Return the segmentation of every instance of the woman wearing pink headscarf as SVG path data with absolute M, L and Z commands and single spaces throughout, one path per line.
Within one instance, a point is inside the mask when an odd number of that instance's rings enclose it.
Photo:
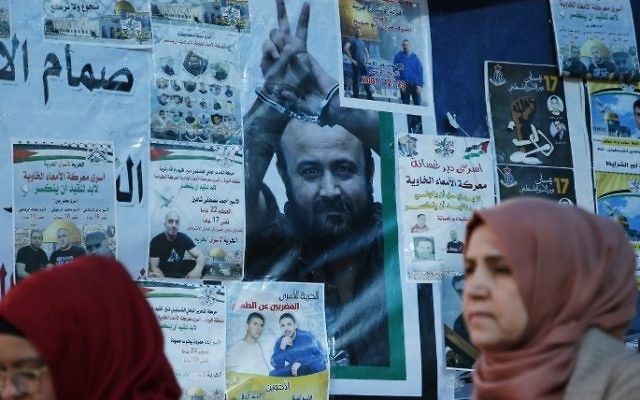
M 626 399 L 640 398 L 640 357 L 626 350 L 621 338 L 633 315 L 637 292 L 634 276 L 634 254 L 622 229 L 616 224 L 571 206 L 564 206 L 545 200 L 521 198 L 507 201 L 496 207 L 475 213 L 468 225 L 465 258 L 464 318 L 473 343 L 481 350 L 474 377 L 474 400 Z

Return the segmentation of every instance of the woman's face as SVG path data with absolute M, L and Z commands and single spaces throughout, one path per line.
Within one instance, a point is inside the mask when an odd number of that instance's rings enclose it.
M 463 295 L 464 318 L 473 344 L 482 350 L 505 350 L 511 348 L 519 342 L 522 337 L 528 322 L 528 315 L 511 269 L 500 249 L 494 235 L 487 226 L 481 225 L 475 229 L 469 240 L 465 261 L 465 287 Z
M 22 337 L 6 334 L 0 334 L 0 398 L 4 400 L 56 400 L 51 374 L 38 352 L 29 341 Z

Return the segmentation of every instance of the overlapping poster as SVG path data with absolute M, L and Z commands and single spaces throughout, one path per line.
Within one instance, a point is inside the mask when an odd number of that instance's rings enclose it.
M 238 44 L 238 37 L 228 33 L 194 27 L 173 26 L 166 24 L 154 24 L 155 40 L 154 49 L 155 74 L 152 82 L 151 99 L 151 138 L 190 143 L 210 143 L 238 145 L 242 143 L 240 98 L 241 76 L 237 60 Z
M 588 86 L 590 105 L 592 143 L 593 153 L 593 165 L 595 170 L 631 173 L 640 173 L 640 161 L 637 157 L 640 153 L 640 84 L 635 84 L 590 82 Z
M 375 0 L 371 1 L 359 0 L 340 0 L 336 2 L 339 12 L 339 28 L 340 36 L 337 41 L 340 78 L 340 104 L 344 106 L 414 114 L 433 114 L 431 66 L 430 35 L 427 2 L 422 0 Z M 410 122 L 410 128 L 419 123 L 419 116 L 413 116 Z
M 445 346 L 444 352 L 445 367 L 458 370 L 471 370 L 479 354 L 478 349 L 471 343 L 469 333 L 464 320 L 462 312 L 462 298 L 464 286 L 464 276 L 460 275 L 456 276 L 447 276 L 442 278 L 442 290 L 443 294 L 442 305 L 442 314 Z
M 553 66 L 516 64 L 500 62 L 485 62 L 485 75 L 487 103 L 491 136 L 494 140 L 497 166 L 496 173 L 499 200 L 517 196 L 536 196 L 551 199 L 562 203 L 577 204 L 576 177 L 574 173 L 574 157 L 572 153 L 572 143 L 574 139 L 570 133 L 563 83 Z
M 611 218 L 623 227 L 636 252 L 640 256 L 640 84 L 602 83 L 590 82 L 588 86 L 590 106 L 594 180 L 596 192 L 597 214 Z M 636 276 L 640 277 L 640 263 L 636 257 Z
M 183 145 L 152 142 L 150 152 L 149 186 L 151 191 L 149 203 L 150 222 L 149 267 L 148 273 L 150 277 L 226 280 L 241 279 L 243 275 L 245 213 L 243 154 L 241 146 L 230 146 L 214 145 L 194 147 Z
M 625 81 L 636 80 L 640 78 L 635 31 L 630 0 L 550 0 L 560 72 L 563 76 L 582 77 L 589 79 Z
M 17 281 L 41 269 L 62 265 L 85 254 L 93 254 L 115 258 L 117 240 L 116 223 L 113 145 L 107 142 L 57 141 L 31 141 L 13 141 L 13 197 L 15 276 Z
M 402 232 L 404 240 L 404 253 L 407 277 L 410 281 L 431 281 L 440 279 L 444 274 L 456 275 L 462 274 L 465 226 L 473 211 L 495 205 L 492 147 L 487 139 L 426 135 L 399 134 L 397 138 L 398 168 L 402 218 Z
M 173 24 L 210 27 L 218 29 L 239 32 L 249 32 L 250 28 L 250 23 L 249 0 L 196 0 L 192 1 L 188 0 L 151 0 L 151 8 L 152 16 L 155 21 L 168 22 Z
M 205 399 L 216 400 L 224 400 L 225 383 L 226 311 L 226 296 L 224 286 L 214 285 L 205 285 L 198 283 L 181 284 L 173 282 L 138 281 L 159 322 L 164 338 L 164 350 L 182 390 L 181 400 Z
M 149 0 L 110 1 L 106 0 L 43 0 L 42 5 L 44 12 L 44 38 L 65 41 L 74 41 L 132 47 L 151 47 L 151 19 L 149 5 Z
M 0 0 L 0 39 L 5 39 L 10 37 L 10 24 L 11 26 L 10 19 L 10 11 L 9 6 L 10 8 L 9 0 Z
M 313 283 L 259 282 L 228 284 L 226 369 L 227 375 L 227 398 L 231 400 L 254 399 L 328 399 L 329 389 L 329 354 L 324 309 L 324 292 L 322 284 Z
M 403 313 L 404 300 L 400 294 L 406 291 L 401 284 L 399 262 L 395 198 L 395 163 L 393 151 L 381 151 L 393 148 L 393 122 L 390 114 L 355 108 L 340 108 L 337 93 L 339 74 L 335 59 L 337 36 L 337 8 L 332 0 L 310 2 L 288 1 L 261 1 L 252 3 L 252 20 L 268 23 L 252 23 L 252 42 L 245 43 L 246 69 L 244 131 L 246 163 L 247 235 L 245 279 L 324 283 L 325 309 L 329 342 L 335 344 L 331 353 L 331 394 L 386 394 L 391 389 L 398 395 L 420 395 L 419 380 L 422 374 L 413 364 L 409 368 L 405 336 L 414 337 L 418 335 L 416 319 Z M 286 50 L 272 41 L 279 35 L 292 46 Z M 277 61 L 270 49 L 272 45 L 284 53 Z M 433 376 L 438 372 L 435 368 L 421 372 Z M 334 90 L 327 104 L 322 100 Z

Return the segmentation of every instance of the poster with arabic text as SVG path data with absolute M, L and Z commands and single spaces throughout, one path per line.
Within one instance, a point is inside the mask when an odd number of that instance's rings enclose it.
M 329 356 L 332 349 L 328 348 L 324 309 L 324 285 L 315 283 L 256 282 L 238 282 L 228 284 L 227 323 L 227 398 L 231 400 L 258 398 L 267 400 L 304 399 L 328 399 L 329 369 Z
M 598 80 L 630 81 L 639 79 L 640 75 L 635 34 L 630 0 L 550 0 L 560 72 L 561 76 L 576 77 Z
M 181 400 L 205 399 L 210 400 L 224 400 L 225 370 L 225 355 L 226 298 L 224 286 L 195 283 L 180 283 L 142 280 L 139 283 L 157 318 L 164 337 L 164 347 L 166 356 L 173 368 L 177 380 L 182 390 Z
M 113 144 L 106 142 L 56 141 L 18 141 L 13 141 L 13 197 L 15 276 L 17 281 L 45 268 L 60 266 L 86 254 L 115 257 L 117 249 Z
M 399 183 L 400 189 L 402 219 L 402 232 L 405 240 L 403 250 L 407 272 L 406 277 L 411 281 L 428 281 L 439 280 L 444 275 L 458 275 L 463 273 L 462 255 L 464 244 L 465 225 L 475 210 L 495 205 L 494 191 L 493 158 L 489 140 L 476 138 L 399 134 L 397 138 Z

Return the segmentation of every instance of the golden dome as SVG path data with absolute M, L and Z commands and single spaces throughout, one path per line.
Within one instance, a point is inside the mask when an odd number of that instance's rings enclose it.
M 215 258 L 224 258 L 226 255 L 225 250 L 219 247 L 213 247 L 209 252 L 209 256 Z
M 586 57 L 592 57 L 592 49 L 598 49 L 600 57 L 609 57 L 610 55 L 609 49 L 600 41 L 591 39 L 584 42 L 580 47 L 580 52 L 581 56 Z
M 129 2 L 125 0 L 119 0 L 121 1 L 117 1 L 114 7 L 114 11 L 117 16 L 123 12 L 131 13 L 135 12 L 135 9 L 133 5 Z
M 206 394 L 204 390 L 202 388 L 198 387 L 193 387 L 189 389 L 187 393 L 187 396 L 203 396 Z
M 610 112 L 606 112 L 604 115 L 604 120 L 607 121 L 619 121 L 619 117 L 616 113 Z
M 43 235 L 43 242 L 48 243 L 57 243 L 57 231 L 62 228 L 66 229 L 69 233 L 69 240 L 71 243 L 78 242 L 82 242 L 82 235 L 80 230 L 76 226 L 72 221 L 66 220 L 55 220 L 44 230 Z

